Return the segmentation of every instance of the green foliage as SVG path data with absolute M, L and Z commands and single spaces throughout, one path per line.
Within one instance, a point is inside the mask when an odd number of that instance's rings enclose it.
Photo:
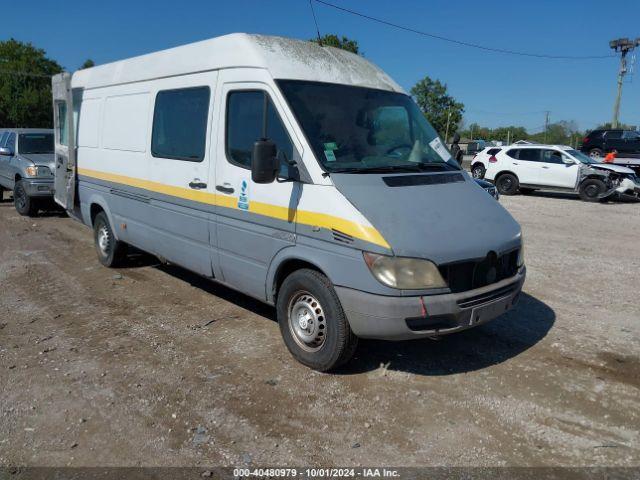
M 80 70 L 90 68 L 95 66 L 95 64 L 93 60 L 91 59 L 87 59 L 79 68 Z
M 320 41 L 323 46 L 328 46 L 342 49 L 351 52 L 355 54 L 360 54 L 358 42 L 356 40 L 352 40 L 345 36 L 343 36 L 340 38 L 334 34 L 328 34 L 321 37 Z M 318 43 L 318 39 L 310 39 L 311 42 Z
M 12 39 L 0 42 L 0 127 L 33 127 L 50 128 L 52 124 L 51 76 L 62 71 L 61 66 L 56 62 L 46 57 L 44 50 L 36 48 L 31 43 L 24 43 Z
M 464 105 L 456 100 L 447 93 L 447 86 L 438 80 L 433 80 L 427 76 L 415 84 L 411 91 L 412 96 L 429 121 L 443 139 L 446 133 L 449 114 L 450 114 L 448 131 L 450 138 L 461 125 L 464 109 Z
M 524 127 L 518 126 L 510 126 L 494 128 L 494 129 L 483 127 L 475 123 L 470 125 L 459 134 L 466 139 L 481 139 L 487 141 L 497 141 L 514 143 L 514 141 L 523 140 L 539 143 L 571 145 L 572 146 L 579 145 L 584 136 L 584 132 L 579 131 L 575 122 L 571 121 L 560 121 L 558 122 L 549 124 L 546 131 L 530 134 Z

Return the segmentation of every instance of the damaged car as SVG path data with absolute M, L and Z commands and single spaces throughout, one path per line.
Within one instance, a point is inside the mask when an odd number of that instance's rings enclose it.
M 622 166 L 609 163 L 604 163 L 568 146 L 556 145 L 515 145 L 498 149 L 490 155 L 477 156 L 471 164 L 472 171 L 482 171 L 484 179 L 495 184 L 499 193 L 503 195 L 513 195 L 519 192 L 525 194 L 538 190 L 552 190 L 578 193 L 582 200 L 591 202 L 602 201 L 618 196 L 640 197 L 640 180 L 632 169 Z

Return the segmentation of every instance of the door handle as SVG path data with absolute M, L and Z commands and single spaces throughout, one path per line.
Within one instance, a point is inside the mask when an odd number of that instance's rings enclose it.
M 548 169 L 551 167 L 547 166 L 542 166 L 543 169 Z
M 216 185 L 216 187 L 215 187 L 217 191 L 227 194 L 233 194 L 235 190 L 229 184 L 225 184 L 223 185 Z
M 207 184 L 203 182 L 202 183 L 199 179 L 195 179 L 188 184 L 190 188 L 198 190 L 201 189 L 205 189 L 207 186 Z
M 512 161 L 513 165 L 519 165 L 519 163 L 517 162 L 513 162 Z

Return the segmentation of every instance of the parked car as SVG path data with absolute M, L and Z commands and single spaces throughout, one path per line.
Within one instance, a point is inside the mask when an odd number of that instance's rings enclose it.
M 593 158 L 598 159 L 602 157 L 607 153 L 616 150 L 619 157 L 640 157 L 640 132 L 633 130 L 612 129 L 608 130 L 595 130 L 589 133 L 583 140 L 580 150 Z
M 516 303 L 525 278 L 521 228 L 511 215 L 464 174 L 414 101 L 389 76 L 362 56 L 305 41 L 259 35 L 233 34 L 52 78 L 56 131 L 56 200 L 93 230 L 98 260 L 109 268 L 121 263 L 130 244 L 275 306 L 284 342 L 295 358 L 314 369 L 329 370 L 351 359 L 359 337 L 395 340 L 435 337 L 473 327 L 503 314 Z
M 49 129 L 6 129 L 0 140 L 0 193 L 4 190 L 13 190 L 13 194 L 15 207 L 19 214 L 27 216 L 32 216 L 36 215 L 44 200 L 52 200 L 54 181 L 54 146 L 53 131 Z
M 493 184 L 492 183 L 482 179 L 474 179 L 475 182 L 488 193 L 494 198 L 499 201 L 499 194 L 497 190 L 497 187 Z
M 617 193 L 637 196 L 640 192 L 640 181 L 632 170 L 623 166 L 600 162 L 568 146 L 546 145 L 516 145 L 518 146 L 488 148 L 474 158 L 471 165 L 471 171 L 474 178 L 483 178 L 495 183 L 500 194 L 512 195 L 518 192 L 529 193 L 538 189 L 577 192 L 584 201 L 598 201 L 608 198 Z

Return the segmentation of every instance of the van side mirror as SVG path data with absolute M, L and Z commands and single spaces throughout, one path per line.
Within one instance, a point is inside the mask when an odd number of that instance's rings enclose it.
M 274 182 L 278 174 L 280 163 L 277 157 L 277 150 L 276 146 L 272 141 L 263 138 L 254 143 L 252 155 L 251 172 L 252 179 L 255 183 L 262 184 L 266 184 Z
M 567 165 L 572 165 L 576 163 L 573 159 L 565 156 L 563 156 L 562 159 L 563 163 Z
M 5 156 L 13 156 L 13 152 L 11 148 L 7 147 L 0 147 L 0 155 Z

